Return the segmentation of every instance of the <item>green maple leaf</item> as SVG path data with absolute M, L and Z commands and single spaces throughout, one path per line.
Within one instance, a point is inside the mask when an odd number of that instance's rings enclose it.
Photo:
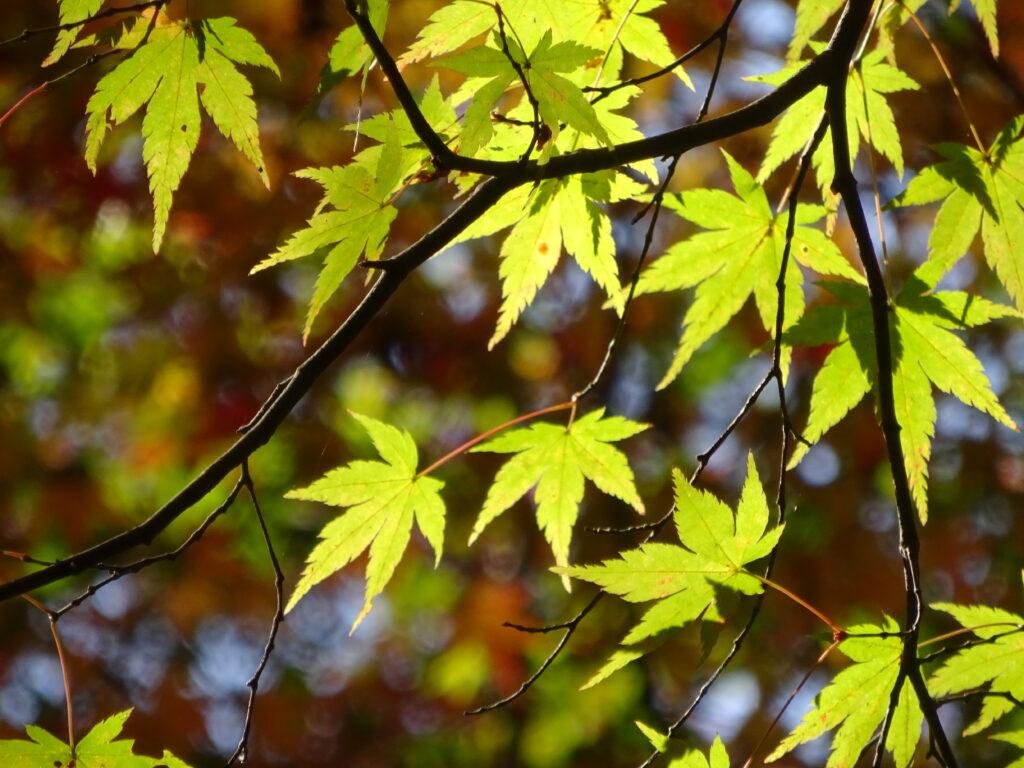
M 730 768 L 730 760 L 726 749 L 721 737 L 717 735 L 706 757 L 700 750 L 692 749 L 687 750 L 684 754 L 671 760 L 668 764 L 668 768 Z
M 97 13 L 103 4 L 104 0 L 59 0 L 59 13 L 60 25 L 73 24 L 89 19 Z M 44 67 L 54 64 L 62 58 L 75 42 L 84 27 L 80 25 L 65 29 L 59 30 L 57 39 L 51 52 L 42 63 Z
M 676 59 L 658 23 L 646 15 L 664 4 L 661 0 L 546 0 L 538 3 L 498 2 L 511 35 L 525 46 L 534 45 L 553 29 L 571 29 L 575 39 L 595 48 L 610 59 L 619 46 L 636 57 L 662 68 Z M 467 0 L 460 0 L 437 9 L 421 31 L 417 40 L 399 60 L 401 66 L 427 58 L 434 58 L 455 51 L 471 40 L 497 27 L 497 14 L 491 5 Z M 621 64 L 610 66 L 608 61 L 601 57 L 588 63 L 603 61 L 606 78 L 617 78 Z M 679 66 L 674 71 L 688 86 L 693 87 L 684 70 Z
M 387 139 L 383 145 L 364 151 L 349 166 L 300 170 L 297 176 L 314 180 L 324 188 L 324 197 L 307 226 L 293 235 L 289 240 L 252 269 L 254 273 L 279 264 L 315 254 L 323 254 L 324 265 L 317 280 L 304 325 L 303 340 L 308 339 L 314 320 L 362 256 L 374 260 L 382 251 L 397 210 L 391 203 L 392 195 L 401 182 L 406 168 L 403 158 L 404 153 L 396 122 L 391 120 Z
M 991 738 L 1006 742 L 1018 747 L 1024 750 L 1024 730 L 1015 731 L 999 734 L 994 734 Z M 1007 768 L 1024 768 L 1024 755 L 1006 767 Z
M 894 92 L 919 89 L 919 85 L 905 73 L 885 61 L 886 50 L 879 49 L 866 54 L 852 69 L 846 85 L 847 127 L 850 155 L 855 158 L 859 150 L 861 138 L 892 163 L 901 177 L 903 172 L 902 150 L 893 114 L 884 96 Z M 824 111 L 826 91 L 825 86 L 819 86 L 789 108 L 776 124 L 757 179 L 763 182 L 788 159 L 801 152 L 812 136 Z M 812 158 L 818 184 L 824 191 L 831 184 L 834 174 L 834 162 L 830 128 Z M 778 86 L 808 63 L 804 61 L 794 63 L 771 75 L 747 78 L 754 81 Z M 816 43 L 814 51 L 819 52 L 824 48 Z
M 710 231 L 697 234 L 671 248 L 642 275 L 636 293 L 677 290 L 697 286 L 694 300 L 683 319 L 683 335 L 672 363 L 658 387 L 663 388 L 673 381 L 693 354 L 740 310 L 752 294 L 767 332 L 774 331 L 777 306 L 777 281 L 781 267 L 788 213 L 776 217 L 770 207 L 764 189 L 729 154 L 723 151 L 738 197 L 721 190 L 698 189 L 665 198 L 666 205 L 682 217 Z M 785 319 L 787 328 L 794 324 L 804 312 L 803 278 L 798 262 L 822 274 L 840 275 L 859 281 L 864 281 L 823 233 L 807 226 L 797 226 L 794 237 L 794 248 L 786 272 Z M 798 208 L 798 224 L 807 225 L 819 220 L 825 213 L 823 207 L 801 204 Z
M 672 759 L 668 764 L 668 768 L 729 768 L 730 764 L 728 754 L 720 736 L 716 737 L 706 757 L 702 751 L 694 749 L 688 749 L 682 754 Z M 640 721 L 634 722 L 658 753 L 665 753 L 671 751 L 672 747 L 668 736 L 647 725 Z
M 912 494 L 922 520 L 927 520 L 927 492 L 928 464 L 936 416 L 932 386 L 987 414 L 1011 429 L 1018 429 L 992 391 L 980 361 L 952 331 L 978 326 L 996 318 L 1018 315 L 1012 309 L 963 292 L 947 291 L 924 294 L 928 287 L 914 274 L 897 296 L 889 319 L 894 351 L 893 385 L 897 419 L 901 427 L 901 442 Z M 788 465 L 791 469 L 805 456 L 810 446 L 840 420 L 875 386 L 876 374 L 873 326 L 867 292 L 862 286 L 827 282 L 824 286 L 843 303 L 822 307 L 802 319 L 786 336 L 787 343 L 806 345 L 835 344 L 813 382 L 809 417 L 803 435 L 807 442 L 798 444 Z
M 838 645 L 838 649 L 855 663 L 838 673 L 816 697 L 814 707 L 806 713 L 800 725 L 790 733 L 765 760 L 770 762 L 778 759 L 800 744 L 812 741 L 828 731 L 835 729 L 826 768 L 843 768 L 853 766 L 885 716 L 893 687 L 897 680 L 903 643 L 899 637 L 858 637 L 854 636 L 899 632 L 899 625 L 887 616 L 882 625 L 866 624 L 852 627 L 847 631 L 851 636 Z M 911 685 L 904 679 L 885 748 L 893 754 L 896 768 L 907 768 L 912 761 L 916 746 L 921 736 L 922 713 Z
M 328 59 L 321 70 L 315 92 L 314 105 L 332 88 L 355 73 L 362 72 L 363 76 L 362 88 L 365 88 L 366 75 L 374 59 L 373 55 L 358 26 L 352 24 L 341 31 L 328 53 Z M 371 0 L 365 11 L 378 36 L 383 36 L 388 14 L 388 0 Z
M 542 182 L 529 207 L 528 215 L 520 219 L 503 242 L 500 253 L 499 275 L 502 282 L 502 302 L 495 331 L 488 345 L 491 349 L 505 337 L 526 307 L 531 303 L 558 263 L 563 247 L 572 255 L 579 266 L 593 277 L 610 298 L 613 307 L 621 313 L 624 297 L 620 286 L 610 219 L 588 194 L 584 187 L 585 179 L 575 177 L 562 181 Z M 502 210 L 521 216 L 522 206 L 513 209 L 505 208 L 494 212 L 492 222 L 503 225 Z
M 930 606 L 952 615 L 961 625 L 986 642 L 961 649 L 948 659 L 929 679 L 929 690 L 936 696 L 987 687 L 990 693 L 1003 693 L 1020 700 L 1024 697 L 1024 617 L 990 606 L 969 606 L 946 603 L 939 603 Z M 986 696 L 978 719 L 964 730 L 965 735 L 977 733 L 1016 708 L 1012 700 L 995 696 Z
M 942 200 L 929 240 L 929 262 L 921 277 L 928 285 L 934 285 L 972 245 L 980 227 L 985 258 L 1020 309 L 1024 310 L 1024 164 L 1024 142 L 1020 137 L 1024 116 L 1018 116 L 1002 129 L 987 152 L 983 153 L 974 148 L 952 143 L 939 144 L 935 148 L 946 160 L 926 168 L 912 180 L 905 191 L 891 202 L 890 206 L 916 205 Z
M 760 581 L 745 570 L 745 566 L 768 555 L 775 547 L 783 530 L 782 525 L 767 531 L 769 514 L 767 501 L 751 454 L 747 462 L 747 475 L 735 515 L 727 505 L 713 496 L 690 485 L 678 470 L 674 472 L 675 494 L 674 524 L 682 546 L 660 543 L 648 543 L 596 566 L 557 567 L 556 572 L 594 583 L 604 590 L 631 602 L 656 601 L 623 640 L 623 645 L 584 687 L 590 687 L 644 653 L 638 644 L 658 634 L 702 618 L 710 620 L 720 618 L 715 606 L 715 586 L 724 587 L 746 594 L 759 594 L 763 588 Z
M 133 754 L 134 741 L 130 739 L 116 740 L 132 710 L 126 710 L 97 723 L 73 748 L 48 732 L 33 725 L 25 726 L 31 740 L 0 740 L 0 762 L 7 768 L 162 768 L 189 768 L 186 764 L 166 750 L 161 758 Z
M 186 21 L 153 28 L 148 40 L 100 80 L 87 106 L 87 138 L 85 155 L 88 166 L 95 174 L 97 154 L 109 128 L 121 124 L 145 104 L 143 157 L 146 165 L 155 209 L 153 248 L 159 251 L 173 198 L 198 143 L 200 127 L 199 91 L 202 87 L 202 103 L 220 130 L 255 164 L 264 182 L 269 184 L 258 141 L 258 130 L 251 86 L 234 64 L 256 65 L 278 72 L 275 64 L 249 32 L 235 26 L 234 18 L 217 18 L 195 23 Z
M 361 258 L 374 259 L 381 254 L 397 211 L 393 201 L 403 188 L 406 180 L 429 161 L 430 153 L 420 141 L 404 111 L 399 110 L 376 116 L 350 128 L 381 143 L 363 150 L 348 165 L 305 169 L 296 173 L 298 177 L 314 180 L 324 188 L 324 195 L 307 227 L 297 232 L 283 245 L 253 268 L 250 273 L 314 254 L 323 256 L 324 264 L 316 284 L 304 325 L 304 339 L 308 339 L 314 320 Z M 436 76 L 420 98 L 420 111 L 442 138 L 456 121 L 454 109 L 441 93 Z
M 514 37 L 506 37 L 510 55 L 525 73 L 527 82 L 538 103 L 538 117 L 550 130 L 552 138 L 557 138 L 563 123 L 583 133 L 595 136 L 607 145 L 611 142 L 594 109 L 578 85 L 563 75 L 574 72 L 602 53 L 598 49 L 568 41 L 554 42 L 549 28 L 539 40 L 528 57 Z M 465 115 L 463 130 L 463 150 L 469 152 L 485 145 L 490 137 L 490 115 L 500 97 L 519 77 L 509 58 L 500 48 L 501 42 L 496 38 L 491 46 L 480 46 L 441 60 L 437 64 L 470 76 L 489 78 L 482 86 L 476 89 L 472 102 Z
M 999 58 L 999 44 L 997 24 L 996 0 L 970 0 L 973 6 L 987 38 L 993 57 Z M 949 7 L 949 13 L 953 14 L 960 5 L 960 0 L 953 0 Z
M 350 412 L 366 430 L 383 461 L 355 461 L 331 471 L 310 486 L 288 492 L 286 498 L 316 501 L 350 509 L 328 523 L 319 534 L 322 539 L 308 556 L 303 573 L 287 604 L 286 613 L 315 585 L 337 572 L 369 548 L 364 607 L 352 626 L 353 631 L 371 609 L 373 598 L 379 595 L 390 579 L 409 541 L 414 520 L 435 553 L 435 563 L 440 561 L 445 523 L 445 505 L 439 493 L 445 484 L 435 478 L 417 476 L 418 451 L 409 433 L 366 416 Z
M 636 490 L 633 474 L 623 453 L 609 444 L 628 438 L 648 427 L 618 416 L 605 417 L 603 407 L 574 420 L 568 428 L 552 423 L 536 423 L 527 428 L 508 431 L 472 450 L 477 451 L 515 454 L 498 472 L 485 500 L 470 537 L 471 544 L 495 518 L 514 504 L 534 486 L 538 523 L 550 545 L 558 565 L 567 565 L 573 527 L 577 519 L 584 489 L 584 478 L 588 479 L 603 492 L 629 504 L 641 514 L 645 510 Z
M 789 47 L 788 58 L 793 59 L 798 57 L 815 36 L 835 13 L 844 5 L 844 0 L 799 0 L 796 10 L 796 17 L 793 37 Z

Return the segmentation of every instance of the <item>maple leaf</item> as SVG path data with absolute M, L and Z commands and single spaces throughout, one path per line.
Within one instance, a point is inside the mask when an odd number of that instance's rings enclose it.
M 166 750 L 160 758 L 133 754 L 134 741 L 130 739 L 116 739 L 132 711 L 128 709 L 99 722 L 73 748 L 46 731 L 33 725 L 27 725 L 26 730 L 31 740 L 0 740 L 0 762 L 7 768 L 187 768 L 185 763 Z
M 513 65 L 513 59 L 525 74 L 526 82 L 537 101 L 538 116 L 550 131 L 551 138 L 557 138 L 563 124 L 597 137 L 606 144 L 612 144 L 594 109 L 578 85 L 560 74 L 575 71 L 600 54 L 599 50 L 570 41 L 554 42 L 549 28 L 539 40 L 528 57 L 515 38 L 506 37 L 509 55 L 500 49 L 501 41 L 496 38 L 492 46 L 480 46 L 441 60 L 437 64 L 470 76 L 488 78 L 485 84 L 475 90 L 473 100 L 464 117 L 464 132 L 473 137 L 472 143 L 464 139 L 463 149 L 468 152 L 485 145 L 490 137 L 491 112 L 500 97 L 520 77 Z
M 715 607 L 715 586 L 722 586 L 746 594 L 759 594 L 763 588 L 760 581 L 745 570 L 745 566 L 768 555 L 776 545 L 783 530 L 782 525 L 768 530 L 768 504 L 751 454 L 747 461 L 747 474 L 735 516 L 727 504 L 689 484 L 678 469 L 674 471 L 675 499 L 674 524 L 682 546 L 655 542 L 641 545 L 599 565 L 554 568 L 555 572 L 590 582 L 630 602 L 655 602 L 622 641 L 625 648 L 620 648 L 584 687 L 590 687 L 644 653 L 637 644 L 669 629 L 677 628 L 701 618 L 710 620 L 720 618 Z
M 516 454 L 502 466 L 489 490 L 470 537 L 471 544 L 495 518 L 509 508 L 534 486 L 538 523 L 550 545 L 558 565 L 567 565 L 571 538 L 583 495 L 585 478 L 590 480 L 603 492 L 627 503 L 642 514 L 645 508 L 636 491 L 633 474 L 623 453 L 609 444 L 631 437 L 648 427 L 615 415 L 606 418 L 602 407 L 573 421 L 569 427 L 541 422 L 526 428 L 509 431 L 472 449 L 479 452 L 511 453 Z
M 885 98 L 888 93 L 920 89 L 919 84 L 899 69 L 885 61 L 886 49 L 876 49 L 857 61 L 846 82 L 847 128 L 850 156 L 856 158 L 862 139 L 891 162 L 901 177 L 903 172 L 902 150 L 892 111 Z M 811 138 L 824 112 L 826 90 L 824 86 L 818 86 L 789 108 L 776 124 L 757 179 L 762 183 L 788 159 L 801 152 Z M 826 191 L 834 177 L 834 161 L 830 128 L 812 157 L 818 185 Z M 775 74 L 746 78 L 752 81 L 778 86 L 808 63 L 802 61 L 790 64 Z M 815 44 L 811 47 L 818 53 L 824 48 L 823 44 Z
M 1024 750 L 1024 730 L 1019 730 L 1000 734 L 994 734 L 991 738 L 1006 742 L 1018 747 Z M 1005 767 L 1008 768 L 1024 768 L 1024 755 Z
M 935 695 L 951 694 L 986 687 L 990 693 L 1005 694 L 1018 700 L 1024 699 L 1024 617 L 995 607 L 976 605 L 971 606 L 937 602 L 932 608 L 951 614 L 959 623 L 985 642 L 960 649 L 941 666 L 929 679 L 929 690 Z M 965 735 L 978 733 L 1014 709 L 1015 705 L 1011 699 L 994 696 L 986 696 L 978 720 L 966 727 Z
M 366 76 L 374 57 L 358 26 L 352 24 L 341 31 L 328 53 L 328 59 L 322 67 L 315 91 L 313 107 L 333 87 L 357 72 L 362 72 L 363 78 L 361 92 L 365 88 Z M 378 36 L 382 36 L 386 25 L 388 13 L 388 0 L 371 0 L 364 11 Z
M 598 50 L 599 56 L 586 63 L 602 62 L 607 79 L 618 77 L 621 65 L 608 65 L 619 44 L 627 52 L 658 67 L 668 66 L 676 59 L 658 22 L 646 15 L 665 3 L 661 0 L 551 0 L 541 3 L 502 2 L 493 4 L 500 8 L 513 37 L 526 46 L 533 45 L 551 30 L 571 29 L 576 40 L 584 40 Z M 430 18 L 411 47 L 399 60 L 400 67 L 427 58 L 434 58 L 455 51 L 474 38 L 494 29 L 497 25 L 497 13 L 492 5 L 466 0 L 459 0 L 437 10 Z M 676 67 L 675 72 L 682 81 L 692 88 L 692 83 L 682 67 Z
M 844 0 L 799 0 L 796 9 L 796 16 L 793 36 L 790 42 L 787 58 L 792 59 L 798 58 L 805 48 L 828 21 L 844 4 Z
M 502 302 L 495 331 L 487 346 L 492 348 L 503 339 L 546 281 L 558 263 L 563 247 L 572 255 L 579 266 L 594 278 L 609 297 L 614 308 L 621 313 L 624 297 L 620 285 L 610 218 L 585 191 L 583 178 L 575 177 L 562 181 L 551 181 L 542 183 L 528 208 L 528 214 L 517 222 L 501 246 L 499 273 L 502 283 Z M 509 212 L 521 217 L 521 206 Z
M 375 259 L 382 251 L 397 210 L 390 202 L 393 192 L 403 178 L 403 150 L 395 121 L 391 120 L 388 137 L 383 146 L 362 152 L 350 165 L 299 171 L 295 175 L 317 181 L 324 189 L 324 197 L 306 228 L 299 230 L 284 244 L 254 267 L 251 274 L 282 263 L 323 252 L 324 265 L 317 280 L 304 325 L 303 340 L 307 341 L 316 317 L 363 255 L 367 259 Z
M 408 178 L 429 161 L 430 153 L 420 141 L 404 111 L 398 110 L 377 116 L 350 128 L 382 143 L 362 150 L 349 165 L 306 169 L 296 172 L 296 176 L 313 180 L 324 188 L 324 196 L 306 226 L 251 270 L 252 274 L 276 265 L 315 254 L 323 256 L 324 265 L 317 280 L 304 325 L 303 338 L 307 341 L 316 317 L 362 257 L 371 261 L 381 254 L 397 212 L 394 201 Z M 436 76 L 425 91 L 420 101 L 421 113 L 442 137 L 456 122 L 454 110 L 441 93 Z
M 682 754 L 671 759 L 667 768 L 729 768 L 729 758 L 724 744 L 717 734 L 707 756 L 697 749 L 688 749 Z M 635 721 L 635 724 L 648 740 L 657 752 L 662 753 L 669 752 L 672 748 L 668 735 L 662 733 L 640 721 Z
M 83 22 L 96 14 L 103 4 L 104 0 L 59 0 L 59 17 L 61 26 Z M 53 48 L 50 53 L 42 63 L 43 68 L 53 64 L 62 58 L 77 39 L 83 28 L 83 24 L 60 30 Z
M 663 388 L 673 381 L 696 350 L 721 329 L 753 295 L 766 331 L 774 330 L 778 297 L 776 283 L 781 267 L 787 214 L 776 216 L 771 209 L 763 187 L 727 153 L 723 151 L 738 197 L 721 190 L 699 189 L 665 197 L 665 205 L 682 217 L 710 231 L 697 234 L 673 246 L 641 276 L 636 293 L 677 290 L 697 286 L 694 300 L 683 319 L 683 334 L 671 366 L 657 387 Z M 804 312 L 803 278 L 798 262 L 822 274 L 840 275 L 863 283 L 863 279 L 844 258 L 834 244 L 819 231 L 806 226 L 820 219 L 826 212 L 821 206 L 799 205 L 793 251 L 786 270 L 785 327 L 793 325 Z
M 924 293 L 929 287 L 914 274 L 896 297 L 890 319 L 894 358 L 893 387 L 897 418 L 901 427 L 901 442 L 912 494 L 922 521 L 927 521 L 927 492 L 928 464 L 936 415 L 932 385 L 987 414 L 1010 429 L 1018 429 L 992 391 L 980 361 L 952 331 L 981 325 L 996 318 L 1018 315 L 1012 309 L 963 292 L 947 291 Z M 861 286 L 837 283 L 821 284 L 843 303 L 821 307 L 800 320 L 785 336 L 786 343 L 811 346 L 835 343 L 814 380 L 804 442 L 797 446 L 789 462 L 789 469 L 799 463 L 813 444 L 852 409 L 873 387 L 877 377 L 873 326 L 867 291 Z
M 256 166 L 264 182 L 269 184 L 258 141 L 256 110 L 249 81 L 236 69 L 235 63 L 266 67 L 277 73 L 276 64 L 248 31 L 236 27 L 234 19 L 224 17 L 197 22 L 171 23 L 153 28 L 148 40 L 101 79 L 87 105 L 87 138 L 84 158 L 94 174 L 99 150 L 108 130 L 126 120 L 144 105 L 146 109 L 142 127 L 144 160 L 154 201 L 153 249 L 160 249 L 174 193 L 178 187 L 198 142 L 200 127 L 199 96 L 196 91 L 202 86 L 202 103 L 218 127 Z
M 367 580 L 364 606 L 353 625 L 353 631 L 372 608 L 372 601 L 389 581 L 408 543 L 414 521 L 435 553 L 435 563 L 440 561 L 445 523 L 445 506 L 440 494 L 444 484 L 435 478 L 417 476 L 418 453 L 414 442 L 407 432 L 360 414 L 350 412 L 366 430 L 383 461 L 355 461 L 331 471 L 310 486 L 288 492 L 286 498 L 317 501 L 350 509 L 328 523 L 319 534 L 321 540 L 307 558 L 307 564 L 286 608 L 288 612 L 314 586 L 342 568 L 368 549 Z
M 1024 311 L 1024 164 L 1024 141 L 1019 137 L 1024 124 L 1023 115 L 1015 118 L 1002 129 L 986 153 L 957 143 L 936 144 L 935 148 L 946 160 L 921 171 L 889 206 L 917 205 L 943 200 L 930 235 L 928 269 L 921 273 L 921 279 L 933 286 L 971 246 L 980 227 L 985 258 L 1020 309 Z
M 890 694 L 897 680 L 902 652 L 901 637 L 877 637 L 883 633 L 898 633 L 899 625 L 887 616 L 881 625 L 865 624 L 848 628 L 849 637 L 838 645 L 838 649 L 855 663 L 838 673 L 815 699 L 815 704 L 805 715 L 800 725 L 791 732 L 767 758 L 766 762 L 775 761 L 800 744 L 813 740 L 825 733 L 835 729 L 826 768 L 843 768 L 854 765 L 884 718 L 890 701 Z M 893 754 L 896 768 L 907 768 L 912 762 L 916 746 L 920 739 L 923 717 L 915 694 L 909 682 L 904 680 L 901 685 L 897 706 L 886 742 L 886 749 Z M 855 635 L 877 635 L 861 637 Z

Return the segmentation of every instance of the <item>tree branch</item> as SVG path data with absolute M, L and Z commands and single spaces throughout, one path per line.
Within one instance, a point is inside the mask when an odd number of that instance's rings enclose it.
M 889 298 L 883 274 L 877 259 L 852 167 L 847 134 L 846 82 L 857 39 L 847 37 L 834 49 L 838 57 L 827 85 L 826 109 L 833 136 L 835 175 L 832 187 L 842 197 L 856 240 L 861 261 L 867 277 L 876 351 L 879 421 L 885 439 L 889 464 L 895 491 L 900 553 L 904 572 L 906 599 L 906 612 L 900 673 L 913 686 L 941 759 L 950 768 L 955 768 L 957 763 L 921 673 L 917 657 L 918 638 L 922 607 L 919 564 L 920 543 L 916 526 L 916 516 L 902 450 L 893 387 L 893 365 Z M 866 19 L 873 4 L 870 0 L 851 0 L 843 16 Z M 898 702 L 900 685 L 895 685 L 890 698 L 888 721 Z
M 427 260 L 482 215 L 507 192 L 523 183 L 613 168 L 648 159 L 681 154 L 693 148 L 717 141 L 768 123 L 834 72 L 837 51 L 851 51 L 859 38 L 863 19 L 848 13 L 844 15 L 828 48 L 780 87 L 753 103 L 726 115 L 612 148 L 586 149 L 553 158 L 546 164 L 474 160 L 456 155 L 445 147 L 450 169 L 490 174 L 496 177 L 483 183 L 454 213 L 400 254 L 386 261 L 389 266 L 353 312 L 326 342 L 298 366 L 259 418 L 240 439 L 143 523 L 81 552 L 28 575 L 0 584 L 0 602 L 78 573 L 141 545 L 149 545 L 170 523 L 213 490 L 226 475 L 271 438 L 281 423 L 327 368 L 346 350 L 413 270 Z M 431 149 L 440 151 L 440 139 L 423 119 L 414 118 L 418 110 L 409 114 L 418 135 Z M 386 74 L 391 67 L 396 78 L 391 82 L 404 108 L 412 99 L 389 55 L 390 63 L 380 60 Z M 376 54 L 386 53 L 371 27 L 367 30 L 360 26 Z M 377 39 L 379 52 L 371 40 Z

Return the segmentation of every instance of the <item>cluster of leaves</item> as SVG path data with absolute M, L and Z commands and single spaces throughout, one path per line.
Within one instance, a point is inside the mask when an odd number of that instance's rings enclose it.
M 794 347 L 832 347 L 814 380 L 803 439 L 788 459 L 790 469 L 868 394 L 879 390 L 868 283 L 833 242 L 835 157 L 830 132 L 813 152 L 813 166 L 824 205 L 800 203 L 789 239 L 784 216 L 773 211 L 763 183 L 806 146 L 824 117 L 826 88 L 820 84 L 795 103 L 778 122 L 757 177 L 724 152 L 735 195 L 719 189 L 691 189 L 656 200 L 701 231 L 667 248 L 634 285 L 635 293 L 695 291 L 683 321 L 682 337 L 659 387 L 670 385 L 697 352 L 753 299 L 765 333 L 772 335 L 782 302 L 784 370 Z M 468 159 L 543 164 L 575 150 L 616 146 L 643 136 L 634 118 L 622 113 L 641 90 L 621 80 L 627 55 L 662 68 L 676 59 L 652 16 L 659 0 L 537 3 L 455 0 L 432 15 L 398 65 L 429 63 L 465 76 L 457 89 L 445 95 L 438 76 L 418 99 L 417 110 L 441 143 Z M 509 455 L 486 494 L 469 542 L 532 490 L 537 522 L 552 550 L 555 574 L 588 582 L 631 603 L 652 603 L 587 688 L 652 650 L 665 633 L 699 621 L 726 621 L 718 606 L 722 590 L 758 596 L 769 582 L 749 569 L 774 551 L 785 526 L 769 528 L 769 506 L 752 456 L 736 511 L 675 473 L 674 544 L 649 541 L 599 565 L 572 565 L 570 548 L 587 481 L 642 514 L 644 510 L 626 455 L 614 446 L 646 427 L 598 408 L 577 418 L 575 402 L 567 425 L 543 422 L 505 431 L 472 450 Z M 889 208 L 941 202 L 932 231 L 928 259 L 907 279 L 891 302 L 893 389 L 911 490 L 921 521 L 928 517 L 928 466 L 936 419 L 933 386 L 1016 430 L 978 360 L 956 332 L 1024 313 L 1024 116 L 1003 128 L 988 148 L 943 143 L 936 148 L 943 160 L 917 174 Z M 62 1 L 62 30 L 47 63 L 58 61 L 72 46 L 107 45 L 120 59 L 99 81 L 87 107 L 85 161 L 94 171 L 106 133 L 145 107 L 142 150 L 154 203 L 153 249 L 161 246 L 174 196 L 200 139 L 200 103 L 219 129 L 251 161 L 266 184 L 252 86 L 237 66 L 277 67 L 258 42 L 230 18 L 174 20 L 153 8 L 104 38 L 79 36 L 103 0 Z M 490 347 L 507 336 L 567 253 L 601 289 L 611 310 L 622 315 L 630 289 L 620 274 L 609 204 L 649 201 L 658 176 L 652 161 L 621 168 L 518 185 L 458 236 L 458 242 L 508 231 L 500 245 L 501 302 Z M 417 447 L 407 431 L 355 413 L 382 460 L 354 460 L 288 497 L 346 508 L 325 526 L 288 604 L 289 610 L 313 587 L 367 553 L 365 601 L 354 630 L 390 580 L 410 543 L 414 522 L 439 562 L 447 523 L 442 481 L 430 476 L 441 462 L 421 470 Z M 361 261 L 380 262 L 404 191 L 444 173 L 405 106 L 361 121 L 357 132 L 371 143 L 346 164 L 298 172 L 323 187 L 323 198 L 306 225 L 254 267 L 254 272 L 308 256 L 323 261 L 302 329 L 308 339 L 318 316 Z M 828 766 L 852 765 L 885 720 L 894 686 L 900 686 L 883 744 L 900 768 L 911 765 L 921 736 L 922 708 L 901 667 L 904 645 L 898 622 L 889 618 L 846 628 L 836 648 L 852 662 L 819 693 L 815 706 L 768 758 L 774 759 L 830 730 L 836 730 Z M 951 654 L 928 681 L 936 697 L 986 687 L 988 697 L 971 734 L 1005 716 L 1024 696 L 1020 617 L 994 608 L 939 604 L 980 640 Z M 865 46 L 845 83 L 849 155 L 875 152 L 903 176 L 903 152 L 888 95 L 920 86 L 894 64 L 892 37 L 920 2 L 886 10 L 875 46 Z M 101 722 L 74 748 L 31 726 L 32 741 L 1 742 L 0 755 L 17 764 L 180 765 L 169 753 L 159 760 L 131 755 L 131 741 L 116 741 L 128 712 Z M 815 39 L 841 2 L 801 0 L 789 65 L 754 80 L 779 87 L 827 45 Z M 1016 307 L 937 287 L 941 279 L 973 245 L 980 230 L 981 251 Z M 369 76 L 374 49 L 355 25 L 342 30 L 321 76 L 320 94 L 350 75 Z M 723 768 L 729 760 L 719 740 L 707 756 L 693 750 L 671 762 L 679 768 Z M 386 28 L 387 2 L 350 3 L 381 36 Z M 826 298 L 809 308 L 804 270 L 835 279 L 822 283 Z M 996 54 L 994 3 L 975 4 Z M 452 173 L 450 180 L 463 194 L 485 181 L 482 173 Z M 663 737 L 647 728 L 656 749 L 664 749 Z M 1023 745 L 1021 730 L 999 737 Z M 689 86 L 685 70 L 672 69 Z

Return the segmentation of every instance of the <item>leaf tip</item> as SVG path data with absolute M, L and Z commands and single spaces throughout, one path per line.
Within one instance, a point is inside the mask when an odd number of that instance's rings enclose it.
M 355 631 L 369 613 L 372 608 L 372 600 L 367 599 L 361 611 L 354 621 L 352 626 L 349 631 L 348 636 L 352 636 Z

